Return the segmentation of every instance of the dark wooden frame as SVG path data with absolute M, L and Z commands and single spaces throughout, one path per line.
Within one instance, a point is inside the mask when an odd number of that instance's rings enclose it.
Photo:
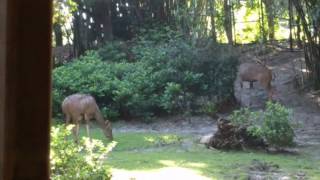
M 50 129 L 51 75 L 51 62 L 50 58 L 51 40 L 51 22 L 52 0 L 0 0 L 0 179 L 30 179 L 34 180 L 39 179 L 44 180 L 49 178 L 49 133 Z

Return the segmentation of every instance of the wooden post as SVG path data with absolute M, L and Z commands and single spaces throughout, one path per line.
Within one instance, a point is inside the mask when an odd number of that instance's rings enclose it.
M 6 180 L 19 179 L 45 180 L 49 178 L 49 140 L 50 120 L 51 64 L 50 52 L 51 50 L 51 20 L 52 0 L 1 0 L 0 5 L 0 108 L 0 148 L 1 160 L 0 179 Z
M 6 33 L 7 15 L 7 1 L 1 0 L 0 3 L 0 179 L 3 179 L 4 167 L 4 155 L 5 157 L 4 150 L 4 144 L 5 118 L 5 103 L 6 93 L 5 89 L 6 69 L 5 70 L 6 63 L 5 58 L 6 60 L 6 48 L 5 44 L 7 40 L 6 39 Z

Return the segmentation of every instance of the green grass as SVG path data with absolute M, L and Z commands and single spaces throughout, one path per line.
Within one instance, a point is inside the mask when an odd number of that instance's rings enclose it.
M 304 172 L 309 179 L 320 179 L 320 162 L 307 155 L 269 154 L 262 152 L 223 151 L 214 150 L 210 150 L 204 147 L 204 145 L 197 144 L 195 139 L 191 136 L 184 136 L 172 134 L 142 133 L 131 133 L 114 133 L 114 139 L 118 144 L 111 153 L 106 163 L 114 169 L 132 171 L 141 171 L 146 172 L 155 171 L 162 168 L 171 167 L 178 167 L 190 169 L 205 177 L 212 179 L 246 179 L 249 168 L 253 160 L 257 160 L 278 165 L 280 172 L 287 174 L 293 175 L 299 172 Z M 105 143 L 109 142 L 103 135 L 100 129 L 95 128 L 91 130 L 92 137 L 101 140 Z M 81 135 L 85 134 L 84 128 L 81 128 Z M 191 142 L 187 146 L 185 142 Z
M 281 155 L 270 155 L 262 153 L 257 153 L 239 152 L 231 151 L 227 152 L 211 150 L 201 149 L 190 151 L 178 151 L 174 148 L 169 148 L 161 151 L 149 152 L 131 152 L 127 151 L 121 152 L 112 152 L 111 157 L 108 162 L 113 168 L 131 170 L 148 170 L 157 169 L 170 166 L 174 166 L 194 169 L 198 171 L 203 175 L 207 177 L 213 177 L 229 179 L 231 177 L 239 176 L 245 178 L 246 176 L 252 160 L 256 160 L 263 161 L 279 165 L 280 170 L 291 173 L 302 171 L 307 173 L 311 178 L 312 176 L 316 179 L 320 179 L 319 164 L 299 156 Z

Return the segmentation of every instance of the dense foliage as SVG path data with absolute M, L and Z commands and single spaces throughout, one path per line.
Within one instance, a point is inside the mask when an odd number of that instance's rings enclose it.
M 72 126 L 68 126 L 66 129 L 64 126 L 58 126 L 56 127 L 52 127 L 51 132 L 50 166 L 51 170 L 51 179 L 56 180 L 81 179 L 87 179 L 98 180 L 102 179 L 106 180 L 111 179 L 111 174 L 109 170 L 109 167 L 105 165 L 105 160 L 108 154 L 115 145 L 114 142 L 105 147 L 103 143 L 99 140 L 94 139 L 90 142 L 89 138 L 84 138 L 77 144 L 73 142 L 72 138 L 70 138 L 71 130 Z
M 205 97 L 215 103 L 218 103 L 231 97 L 233 93 L 233 84 L 236 74 L 237 60 L 235 56 L 230 52 L 228 48 L 204 41 L 195 43 L 184 38 L 167 27 L 159 30 L 145 30 L 141 36 L 130 43 L 130 46 L 123 42 L 115 42 L 107 45 L 96 51 L 89 51 L 83 56 L 73 62 L 55 69 L 53 75 L 53 103 L 55 115 L 60 111 L 60 104 L 64 97 L 73 93 L 88 93 L 94 96 L 105 114 L 108 118 L 146 116 L 162 113 L 177 113 L 199 109 L 201 105 L 198 100 L 201 97 Z
M 278 103 L 267 102 L 266 106 L 266 110 L 263 112 L 257 112 L 251 111 L 247 108 L 243 108 L 239 110 L 234 111 L 231 117 L 231 121 L 235 124 L 241 126 L 246 127 L 248 132 L 252 135 L 258 137 L 265 139 L 268 144 L 275 147 L 280 147 L 293 145 L 294 133 L 292 126 L 293 124 L 291 116 L 291 110 L 282 105 Z

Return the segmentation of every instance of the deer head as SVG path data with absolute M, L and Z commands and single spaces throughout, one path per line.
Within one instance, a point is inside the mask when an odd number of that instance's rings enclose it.
M 104 126 L 103 131 L 105 135 L 109 140 L 113 140 L 112 128 L 111 123 L 110 121 L 106 120 L 105 123 L 105 128 Z

